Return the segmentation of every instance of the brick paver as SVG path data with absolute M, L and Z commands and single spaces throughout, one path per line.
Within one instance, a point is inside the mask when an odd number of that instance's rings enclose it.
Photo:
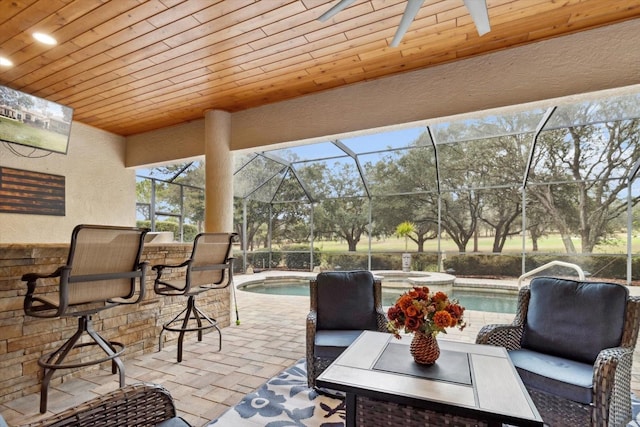
M 140 381 L 161 383 L 170 391 L 175 400 L 179 414 L 194 426 L 199 426 L 218 416 L 268 379 L 305 356 L 305 318 L 309 308 L 308 297 L 268 295 L 237 291 L 237 298 L 241 324 L 235 325 L 235 314 L 231 313 L 232 325 L 223 329 L 223 350 L 217 353 L 217 334 L 206 334 L 202 342 L 197 341 L 195 335 L 186 337 L 182 364 L 176 363 L 176 345 L 166 345 L 162 351 L 131 358 L 124 357 L 128 384 Z M 105 369 L 52 386 L 49 393 L 49 410 L 45 418 L 94 396 L 102 394 L 118 387 L 117 377 Z M 38 413 L 39 394 L 32 394 L 0 405 L 0 412 L 12 426 L 22 424 L 44 417 Z M 487 313 L 468 310 L 465 316 L 469 325 L 463 332 L 452 330 L 441 338 L 473 342 L 478 331 L 483 325 L 493 323 L 511 323 L 513 314 Z M 634 356 L 633 387 L 636 394 L 640 396 L 640 356 L 637 348 Z M 254 277 L 247 275 L 236 277 L 236 284 Z

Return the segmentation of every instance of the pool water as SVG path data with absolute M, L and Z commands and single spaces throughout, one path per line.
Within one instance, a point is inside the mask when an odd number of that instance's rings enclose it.
M 503 293 L 493 293 L 489 291 L 478 291 L 454 289 L 449 296 L 454 299 L 457 299 L 462 306 L 469 310 L 500 313 L 515 313 L 517 306 L 517 294 Z M 266 294 L 309 296 L 309 289 L 308 282 L 302 283 L 289 283 L 266 285 L 253 285 L 239 288 L 245 291 Z M 384 307 L 393 305 L 403 290 L 399 289 L 387 289 L 383 288 L 382 297 Z
M 499 293 L 493 293 L 489 291 L 477 291 L 454 289 L 450 294 L 450 298 L 457 299 L 461 305 L 467 309 L 476 311 L 500 313 L 510 313 L 515 314 L 517 306 L 517 294 Z M 390 291 L 383 291 L 383 306 L 394 304 L 399 294 L 396 290 L 389 295 Z

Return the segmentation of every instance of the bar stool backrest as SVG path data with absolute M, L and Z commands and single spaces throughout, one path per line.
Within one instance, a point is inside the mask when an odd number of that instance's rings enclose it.
M 218 285 L 222 287 L 228 285 L 228 274 L 224 274 L 228 269 L 228 261 L 231 253 L 232 243 L 236 236 L 236 233 L 202 233 L 196 236 L 191 257 L 191 261 L 187 269 L 187 275 L 186 280 L 190 287 L 206 285 Z
M 136 277 L 140 277 L 142 273 L 138 267 L 140 260 L 145 232 L 137 228 L 81 225 L 74 229 L 67 265 L 70 269 L 67 288 L 69 305 L 74 305 L 91 302 L 107 301 L 114 298 L 131 298 L 136 290 Z

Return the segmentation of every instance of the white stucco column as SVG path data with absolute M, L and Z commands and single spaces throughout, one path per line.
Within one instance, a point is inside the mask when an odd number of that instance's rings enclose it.
M 233 232 L 233 167 L 232 154 L 230 150 L 231 132 L 231 114 L 221 110 L 210 110 L 205 113 L 205 176 L 206 180 L 205 189 L 205 232 Z

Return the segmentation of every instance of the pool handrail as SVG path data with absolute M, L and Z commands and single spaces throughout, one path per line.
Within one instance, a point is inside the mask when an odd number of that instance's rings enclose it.
M 575 264 L 562 261 L 555 260 L 545 264 L 530 271 L 525 273 L 518 278 L 517 286 L 519 290 L 521 287 L 521 283 L 524 278 L 534 275 L 541 271 L 545 270 L 554 266 L 561 266 L 575 269 L 577 272 L 580 280 L 584 280 L 586 276 L 580 266 Z

